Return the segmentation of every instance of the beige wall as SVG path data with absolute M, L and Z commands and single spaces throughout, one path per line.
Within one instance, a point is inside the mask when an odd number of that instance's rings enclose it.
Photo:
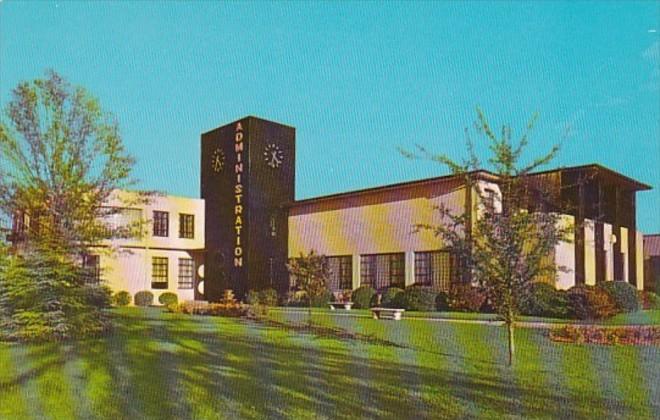
M 629 255 L 628 248 L 629 250 L 628 240 L 628 236 L 629 230 L 624 227 L 620 227 L 620 233 L 619 237 L 620 241 L 620 248 L 623 258 L 622 257 L 623 265 L 623 279 L 614 279 L 617 280 L 622 280 L 629 283 Z
M 154 293 L 156 303 L 160 294 L 166 292 L 176 293 L 180 300 L 192 300 L 194 296 L 193 289 L 178 289 L 179 269 L 179 258 L 194 258 L 194 251 L 203 250 L 205 245 L 204 230 L 204 200 L 172 196 L 154 196 L 147 205 L 135 203 L 135 194 L 119 190 L 107 204 L 111 206 L 126 207 L 140 210 L 144 227 L 142 237 L 106 241 L 102 247 L 97 248 L 97 254 L 101 256 L 102 277 L 114 291 L 125 290 L 134 295 L 137 291 L 148 290 Z M 168 257 L 168 289 L 151 289 L 151 283 L 152 257 Z M 154 237 L 152 223 L 153 211 L 165 211 L 169 213 L 169 231 L 167 237 Z M 179 217 L 181 213 L 194 215 L 194 239 L 179 238 Z
M 584 223 L 584 258 L 585 280 L 585 284 L 590 285 L 596 285 L 596 252 L 595 229 L 595 225 L 594 221 L 585 218 Z
M 353 255 L 353 288 L 359 287 L 360 255 L 400 252 L 405 253 L 405 285 L 414 284 L 414 252 L 436 250 L 445 248 L 440 239 L 430 230 L 421 230 L 415 233 L 415 224 L 440 225 L 443 221 L 437 206 L 444 206 L 456 214 L 462 214 L 465 210 L 465 189 L 460 181 L 450 180 L 401 189 L 394 188 L 383 191 L 372 191 L 362 195 L 324 199 L 298 205 L 291 210 L 289 218 L 289 256 L 293 257 L 313 251 L 327 256 L 340 255 Z M 478 210 L 478 204 L 473 191 L 473 216 Z M 498 192 L 496 184 L 487 185 Z
M 117 240 L 111 242 L 113 246 L 134 246 L 154 248 L 199 249 L 203 249 L 205 245 L 204 231 L 205 217 L 205 211 L 204 200 L 198 199 L 174 196 L 153 196 L 147 205 L 134 204 L 135 195 L 129 192 L 122 191 L 116 193 L 109 202 L 108 206 L 127 207 L 141 210 L 144 226 L 142 238 L 136 238 Z M 169 237 L 156 237 L 152 235 L 153 231 L 153 211 L 164 211 L 169 213 Z M 179 238 L 179 217 L 182 213 L 195 215 L 194 225 L 195 225 L 194 239 Z
M 441 185 L 436 188 L 429 188 L 426 194 L 417 194 L 407 198 L 399 199 L 389 196 L 382 197 L 374 202 L 367 200 L 337 207 L 328 202 L 302 209 L 294 209 L 289 218 L 289 255 L 293 257 L 314 250 L 319 253 L 330 256 L 432 250 L 441 249 L 442 245 L 432 232 L 425 230 L 415 233 L 414 224 L 441 224 L 440 214 L 433 206 L 443 204 L 458 212 L 462 212 L 464 204 L 464 190 Z
M 555 287 L 559 289 L 566 290 L 574 286 L 575 284 L 575 247 L 574 238 L 571 236 L 568 241 L 562 241 L 555 246 L 554 257 L 555 255 L 555 264 L 565 268 L 565 271 L 557 271 L 556 274 Z M 558 223 L 559 223 L 562 228 L 575 225 L 574 217 L 569 215 L 562 215 Z
M 644 254 L 643 235 L 640 231 L 636 231 L 636 257 L 637 287 L 638 290 L 644 290 Z
M 193 258 L 192 254 L 186 251 L 167 250 L 121 249 L 111 255 L 100 253 L 102 277 L 113 291 L 128 291 L 133 297 L 137 292 L 145 290 L 150 291 L 155 295 L 154 303 L 158 303 L 158 296 L 166 291 L 177 294 L 180 300 L 194 300 L 194 294 L 193 289 L 178 289 L 179 263 L 179 258 Z M 151 289 L 151 281 L 152 257 L 168 257 L 168 289 Z
M 606 270 L 605 277 L 606 281 L 614 281 L 614 244 L 612 234 L 613 229 L 612 225 L 608 224 L 603 224 L 604 232 L 604 246 L 606 254 Z

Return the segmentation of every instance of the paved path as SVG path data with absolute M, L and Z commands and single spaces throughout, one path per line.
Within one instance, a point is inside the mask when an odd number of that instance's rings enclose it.
M 553 322 L 527 321 L 519 321 L 515 323 L 516 327 L 528 328 L 545 329 L 557 328 L 571 325 L 576 326 L 596 326 L 604 328 L 615 328 L 622 327 L 622 325 L 614 325 L 594 324 L 574 322 L 559 323 Z M 416 320 L 432 322 L 440 322 L 468 324 L 502 326 L 505 322 L 498 320 L 462 319 L 433 317 L 407 316 L 407 318 L 404 313 L 403 319 L 408 320 Z M 313 312 L 314 315 L 321 316 L 340 316 L 358 318 L 372 318 L 371 315 L 352 311 L 340 310 L 329 312 Z M 307 308 L 270 308 L 274 311 L 287 312 L 294 312 L 307 313 Z M 624 325 L 628 327 L 637 325 Z

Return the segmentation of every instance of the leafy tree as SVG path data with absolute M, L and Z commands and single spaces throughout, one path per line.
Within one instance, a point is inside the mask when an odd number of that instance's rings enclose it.
M 458 214 L 445 206 L 439 207 L 443 223 L 438 225 L 418 224 L 417 229 L 431 229 L 459 258 L 462 278 L 484 288 L 492 305 L 507 326 L 508 340 L 508 363 L 512 365 L 515 352 L 514 328 L 522 300 L 533 282 L 555 274 L 558 268 L 550 256 L 556 245 L 561 241 L 568 240 L 572 227 L 563 222 L 559 212 L 537 211 L 539 204 L 558 203 L 556 192 L 546 188 L 533 174 L 553 159 L 558 151 L 558 146 L 553 146 L 549 152 L 525 164 L 521 163 L 536 117 L 532 118 L 519 141 L 513 141 L 511 127 L 504 126 L 499 136 L 494 133 L 482 111 L 477 109 L 478 118 L 475 125 L 478 132 L 487 141 L 491 155 L 488 160 L 489 168 L 484 168 L 475 150 L 475 145 L 466 129 L 468 157 L 459 163 L 444 155 L 434 155 L 419 146 L 420 154 L 401 151 L 408 157 L 426 157 L 445 165 L 456 175 L 464 178 L 466 196 L 475 197 L 467 200 L 473 205 L 463 213 Z
M 327 284 L 329 279 L 330 273 L 329 267 L 325 256 L 316 254 L 313 250 L 307 255 L 301 253 L 299 257 L 291 260 L 287 267 L 290 274 L 293 278 L 296 287 L 306 293 L 308 301 L 308 324 L 312 325 L 312 302 L 324 295 L 327 290 Z
M 108 301 L 105 289 L 87 285 L 85 279 L 89 273 L 82 266 L 83 256 L 104 239 L 131 234 L 138 226 L 109 227 L 108 218 L 136 202 L 147 202 L 151 194 L 141 193 L 120 196 L 115 192 L 135 184 L 129 175 L 134 162 L 123 146 L 118 125 L 112 115 L 103 111 L 98 101 L 82 87 L 73 86 L 53 71 L 48 71 L 45 78 L 19 83 L 0 118 L 0 220 L 21 220 L 22 227 L 13 238 L 14 246 L 0 267 L 0 323 L 11 338 L 22 339 L 71 337 L 104 330 L 107 324 L 96 306 Z M 108 207 L 108 202 L 115 197 L 120 206 Z
M 12 93 L 12 97 L 0 119 L 0 212 L 7 217 L 24 216 L 31 224 L 23 233 L 23 240 L 29 243 L 37 243 L 67 253 L 83 254 L 89 246 L 118 233 L 110 230 L 105 222 L 109 216 L 119 211 L 117 207 L 109 207 L 105 205 L 116 190 L 126 188 L 134 184 L 129 174 L 135 161 L 124 149 L 117 123 L 112 115 L 102 111 L 99 102 L 82 87 L 73 86 L 54 71 L 49 71 L 46 78 L 19 83 Z M 146 195 L 136 194 L 136 200 L 146 200 Z

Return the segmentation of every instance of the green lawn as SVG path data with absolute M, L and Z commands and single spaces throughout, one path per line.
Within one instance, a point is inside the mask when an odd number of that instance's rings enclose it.
M 606 320 L 590 321 L 583 321 L 567 319 L 538 317 L 532 316 L 519 316 L 519 321 L 524 322 L 536 322 L 554 324 L 583 324 L 587 323 L 591 324 L 614 325 L 660 325 L 660 310 L 647 310 L 633 313 L 620 314 Z M 463 312 L 409 312 L 404 313 L 404 318 L 428 318 L 444 320 L 471 320 L 497 322 L 499 317 L 495 314 Z M 349 315 L 363 317 L 371 317 L 371 310 L 353 309 L 349 312 L 338 310 L 334 312 L 329 309 L 323 308 L 313 308 L 313 313 L 320 316 L 327 315 Z M 306 312 L 307 308 L 286 308 L 281 307 L 272 309 L 275 313 L 282 311 L 286 312 L 299 311 Z
M 155 308 L 114 310 L 117 328 L 111 336 L 77 343 L 34 345 L 0 345 L 0 419 L 47 418 L 176 419 L 245 418 L 498 418 L 659 418 L 660 412 L 660 347 L 615 347 L 551 343 L 545 330 L 518 329 L 518 362 L 512 370 L 506 367 L 505 331 L 502 327 L 405 319 L 401 321 L 377 321 L 364 317 L 334 316 L 327 311 L 315 313 L 316 328 L 312 330 L 299 326 L 306 316 L 304 311 L 273 311 L 268 324 L 234 319 L 172 315 Z

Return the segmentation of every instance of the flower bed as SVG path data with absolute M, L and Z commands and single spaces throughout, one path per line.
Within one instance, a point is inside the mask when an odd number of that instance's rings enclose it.
M 168 308 L 171 312 L 178 313 L 200 315 L 220 316 L 231 317 L 240 317 L 248 314 L 249 307 L 250 306 L 238 303 L 212 303 L 188 301 L 182 303 L 169 305 Z
M 584 344 L 623 345 L 651 345 L 660 346 L 660 326 L 633 326 L 611 327 L 589 326 L 571 326 L 573 325 L 550 330 L 550 339 L 558 342 Z

